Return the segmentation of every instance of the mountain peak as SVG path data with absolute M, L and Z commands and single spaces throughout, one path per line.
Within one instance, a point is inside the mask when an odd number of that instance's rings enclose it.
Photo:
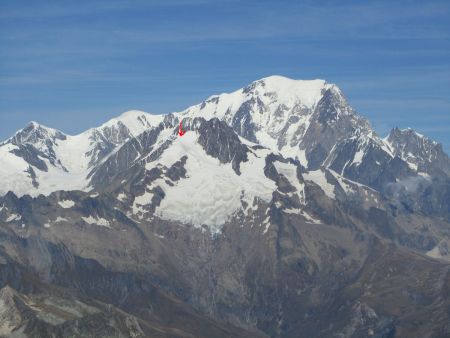
M 447 154 L 444 152 L 441 144 L 417 132 L 411 128 L 400 129 L 396 127 L 391 130 L 391 131 L 386 139 L 390 146 L 394 150 L 394 154 L 406 161 L 413 169 L 425 172 L 443 171 L 450 174 L 450 160 Z
M 38 143 L 43 142 L 48 139 L 54 140 L 57 139 L 64 139 L 67 137 L 61 131 L 51 128 L 45 126 L 38 123 L 34 121 L 30 121 L 25 127 L 15 133 L 8 141 L 16 145 L 29 143 L 34 144 Z
M 303 80 L 299 80 L 277 75 L 273 75 L 253 82 L 248 86 L 243 89 L 243 93 L 264 96 L 276 95 L 277 99 L 281 102 L 289 103 L 293 104 L 300 101 L 305 107 L 313 108 L 322 97 L 326 90 L 332 88 L 337 88 L 335 85 L 327 83 L 326 81 L 321 79 Z
M 154 119 L 158 119 L 160 115 L 152 114 L 139 110 L 130 110 L 124 112 L 114 119 L 124 121 L 133 119 L 137 119 L 144 116 L 145 118 L 149 120 Z
M 25 128 L 37 128 L 42 126 L 37 122 L 35 121 L 30 121 L 26 126 Z
M 280 75 L 272 75 L 260 79 L 253 82 L 254 83 L 263 82 L 267 84 L 270 84 L 293 85 L 301 83 L 305 84 L 314 85 L 314 84 L 323 86 L 328 83 L 323 79 L 295 79 L 288 77 Z
M 391 130 L 391 131 L 388 136 L 388 140 L 392 140 L 395 138 L 408 138 L 411 140 L 419 140 L 419 139 L 423 142 L 425 142 L 434 145 L 438 145 L 438 142 L 435 141 L 430 139 L 412 128 L 408 127 L 403 129 L 396 127 Z
M 180 113 L 180 117 L 201 117 L 207 120 L 216 117 L 224 121 L 229 125 L 241 136 L 252 142 L 281 151 L 288 152 L 292 157 L 299 156 L 303 158 L 304 154 L 297 154 L 301 143 L 308 131 L 310 125 L 314 125 L 309 133 L 310 143 L 316 143 L 313 130 L 319 130 L 325 125 L 333 126 L 339 124 L 338 130 L 349 130 L 359 125 L 366 126 L 366 122 L 353 111 L 337 86 L 320 79 L 308 80 L 297 80 L 277 75 L 273 75 L 253 82 L 247 86 L 233 92 L 212 96 L 198 105 L 193 106 Z M 309 147 L 306 143 L 302 145 L 303 149 Z M 326 148 L 333 147 L 329 143 Z M 324 152 L 318 148 L 318 152 Z
M 48 127 L 39 123 L 35 121 L 29 121 L 23 129 L 21 129 L 22 131 L 27 130 L 34 130 L 38 129 L 40 130 L 44 130 L 50 133 L 59 132 L 58 130 Z
M 138 110 L 131 110 L 123 113 L 117 117 L 113 118 L 100 126 L 100 127 L 95 129 L 101 129 L 113 127 L 120 123 L 126 126 L 127 128 L 134 137 L 141 133 L 147 128 L 156 126 L 163 121 L 164 117 L 163 115 L 157 115 L 148 113 Z

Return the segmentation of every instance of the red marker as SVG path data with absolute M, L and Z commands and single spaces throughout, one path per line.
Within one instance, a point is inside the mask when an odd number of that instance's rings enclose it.
M 182 121 L 180 120 L 178 135 L 181 137 L 182 136 L 185 134 L 185 131 L 183 131 L 182 126 Z

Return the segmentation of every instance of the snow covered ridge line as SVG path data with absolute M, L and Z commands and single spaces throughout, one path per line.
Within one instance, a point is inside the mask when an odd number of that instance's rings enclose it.
M 141 160 L 140 155 L 161 156 L 175 135 L 172 129 L 182 120 L 201 118 L 208 120 L 215 118 L 225 122 L 238 136 L 242 143 L 258 144 L 284 156 L 297 159 L 307 170 L 314 171 L 323 166 L 338 167 L 340 162 L 349 163 L 343 169 L 334 171 L 341 173 L 349 172 L 353 181 L 360 182 L 361 170 L 371 158 L 380 157 L 375 164 L 384 167 L 394 156 L 398 156 L 409 165 L 411 171 L 429 173 L 427 164 L 443 156 L 435 144 L 422 137 L 420 142 L 411 141 L 411 135 L 401 135 L 395 143 L 391 138 L 383 140 L 378 137 L 365 119 L 361 118 L 348 104 L 343 94 L 336 85 L 327 83 L 323 80 L 294 80 L 279 76 L 272 76 L 254 82 L 248 86 L 231 93 L 212 96 L 202 103 L 191 107 L 181 112 L 164 115 L 153 115 L 138 111 L 129 111 L 105 123 L 99 127 L 90 129 L 78 135 L 71 136 L 33 122 L 18 132 L 0 146 L 0 196 L 10 190 L 20 196 L 26 194 L 34 196 L 41 194 L 47 195 L 57 190 L 76 190 L 89 191 L 96 187 L 92 180 L 93 176 L 103 176 L 105 170 L 109 172 L 111 177 Z M 378 149 L 375 155 L 370 153 L 375 145 Z M 342 142 L 351 139 L 354 143 L 346 145 Z M 438 166 L 446 166 L 445 157 Z M 403 151 L 403 144 L 408 144 L 408 151 Z M 355 144 L 358 150 L 352 149 Z

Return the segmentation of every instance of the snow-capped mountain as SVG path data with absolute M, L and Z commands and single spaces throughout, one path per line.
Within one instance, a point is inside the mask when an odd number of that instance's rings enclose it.
M 317 168 L 325 158 L 323 154 L 327 153 L 339 140 L 356 128 L 369 132 L 370 127 L 367 121 L 358 115 L 348 104 L 339 88 L 333 84 L 329 84 L 323 80 L 295 80 L 278 76 L 272 76 L 255 82 L 248 86 L 232 93 L 213 96 L 200 104 L 189 108 L 180 114 L 180 116 L 201 117 L 208 119 L 215 117 L 225 121 L 229 125 L 242 137 L 271 149 L 279 151 L 286 156 L 297 158 L 306 168 Z
M 329 84 L 322 80 L 294 80 L 278 76 L 272 76 L 255 82 L 248 86 L 232 93 L 213 96 L 201 103 L 175 115 L 180 118 L 189 117 L 203 117 L 207 119 L 216 117 L 226 122 L 239 136 L 278 152 L 284 156 L 296 159 L 307 169 L 313 170 L 323 167 L 330 168 L 340 175 L 378 190 L 383 189 L 384 186 L 420 172 L 429 174 L 434 168 L 444 166 L 447 174 L 450 167 L 447 156 L 442 150 L 442 146 L 433 141 L 428 141 L 419 155 L 423 163 L 420 170 L 398 152 L 398 147 L 391 142 L 392 137 L 382 139 L 374 131 L 367 120 L 362 117 L 349 105 L 340 89 L 335 84 Z
M 351 108 L 339 88 L 322 80 L 294 80 L 278 76 L 273 76 L 259 80 L 244 88 L 229 94 L 216 95 L 182 112 L 165 115 L 153 115 L 138 111 L 129 111 L 97 128 L 90 129 L 73 137 L 32 122 L 0 146 L 3 164 L 0 175 L 3 182 L 1 194 L 11 191 L 17 194 L 46 195 L 59 190 L 105 191 L 113 186 L 120 190 L 130 177 L 140 171 L 153 171 L 168 167 L 167 158 L 172 158 L 173 164 L 186 156 L 183 165 L 194 168 L 191 173 L 177 184 L 168 185 L 161 180 L 152 184 L 163 192 L 161 206 L 157 209 L 149 195 L 137 198 L 136 205 L 153 205 L 150 209 L 162 217 L 197 224 L 208 224 L 215 229 L 232 215 L 253 202 L 239 195 L 267 200 L 274 191 L 274 182 L 264 174 L 267 157 L 272 153 L 285 159 L 291 159 L 297 164 L 299 181 L 308 177 L 335 198 L 334 189 L 342 189 L 344 185 L 336 183 L 345 181 L 392 196 L 392 187 L 405 180 L 419 178 L 425 175 L 448 174 L 450 170 L 448 157 L 439 145 L 411 131 L 402 132 L 395 128 L 386 139 L 381 139 L 372 129 L 369 123 Z M 183 197 L 195 204 L 198 212 L 218 214 L 222 217 L 189 218 L 182 207 L 177 212 L 161 211 L 181 204 Z M 206 211 L 207 195 L 227 202 Z M 178 138 L 176 131 L 180 120 L 189 132 L 182 138 Z M 252 186 L 273 187 L 263 193 L 253 191 Z M 201 169 L 200 163 L 206 163 L 202 178 L 194 178 Z M 200 192 L 194 200 L 188 197 L 194 193 L 191 188 Z M 334 186 L 330 189 L 328 180 L 335 176 Z M 296 179 L 293 186 L 300 184 Z
M 97 128 L 90 129 L 78 135 L 72 136 L 41 125 L 35 122 L 31 122 L 24 128 L 0 145 L 0 151 L 2 162 L 2 168 L 0 168 L 0 179 L 2 183 L 0 194 L 12 191 L 19 195 L 29 194 L 33 196 L 40 194 L 47 194 L 59 190 L 89 190 L 88 173 L 124 143 L 148 129 L 157 126 L 164 117 L 137 111 L 129 111 Z
M 155 115 L 133 110 L 74 137 L 32 122 L 0 145 L 0 303 L 0 317 L 6 324 L 0 327 L 0 335 L 22 330 L 31 336 L 61 336 L 74 333 L 94 336 L 229 337 L 298 337 L 299 331 L 306 337 L 394 337 L 397 331 L 408 337 L 441 336 L 450 335 L 448 305 L 450 225 L 450 163 L 440 145 L 413 131 L 395 129 L 383 140 L 372 129 L 369 122 L 352 109 L 337 86 L 321 80 L 302 81 L 272 75 L 229 94 L 218 95 L 178 113 Z M 180 121 L 186 133 L 181 137 L 177 133 Z M 424 316 L 433 316 L 434 320 L 423 323 Z

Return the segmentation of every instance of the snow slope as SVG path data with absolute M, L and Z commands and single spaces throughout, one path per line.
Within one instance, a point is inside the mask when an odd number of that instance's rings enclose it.
M 0 168 L 0 194 L 4 195 L 10 190 L 14 191 L 16 194 L 21 195 L 26 194 L 30 189 L 29 174 L 25 171 L 28 169 L 28 165 L 25 160 L 11 153 L 10 151 L 18 148 L 17 146 L 10 144 L 6 144 L 0 147 L 0 159 L 1 163 Z
M 264 176 L 265 156 L 269 151 L 264 149 L 259 150 L 257 154 L 250 154 L 247 162 L 241 163 L 241 175 L 237 175 L 232 168 L 231 163 L 223 164 L 217 159 L 208 155 L 198 143 L 198 133 L 190 131 L 182 137 L 178 137 L 156 162 L 152 162 L 145 165 L 148 170 L 159 165 L 170 167 L 182 157 L 187 155 L 187 161 L 185 165 L 187 178 L 178 181 L 172 186 L 161 180 L 154 182 L 163 189 L 165 196 L 160 205 L 156 210 L 156 214 L 162 218 L 193 224 L 198 227 L 205 225 L 210 227 L 211 232 L 216 233 L 220 231 L 221 226 L 242 206 L 242 202 L 252 205 L 256 198 L 269 202 L 276 187 L 275 183 Z M 152 199 L 148 192 L 139 197 L 139 201 L 148 201 Z
M 331 90 L 344 101 L 343 95 L 336 85 L 330 84 L 323 80 L 295 80 L 280 76 L 271 76 L 254 82 L 249 86 L 231 93 L 212 96 L 202 103 L 191 107 L 178 114 L 179 118 L 188 117 L 201 117 L 208 119 L 216 117 L 239 129 L 239 123 L 242 128 L 244 124 L 251 122 L 255 130 L 255 142 L 275 150 L 281 151 L 285 156 L 297 157 L 304 165 L 306 161 L 297 145 L 306 132 L 310 124 L 316 106 L 327 90 Z M 246 112 L 250 112 L 250 116 L 245 116 Z M 284 141 L 280 143 L 281 135 Z

